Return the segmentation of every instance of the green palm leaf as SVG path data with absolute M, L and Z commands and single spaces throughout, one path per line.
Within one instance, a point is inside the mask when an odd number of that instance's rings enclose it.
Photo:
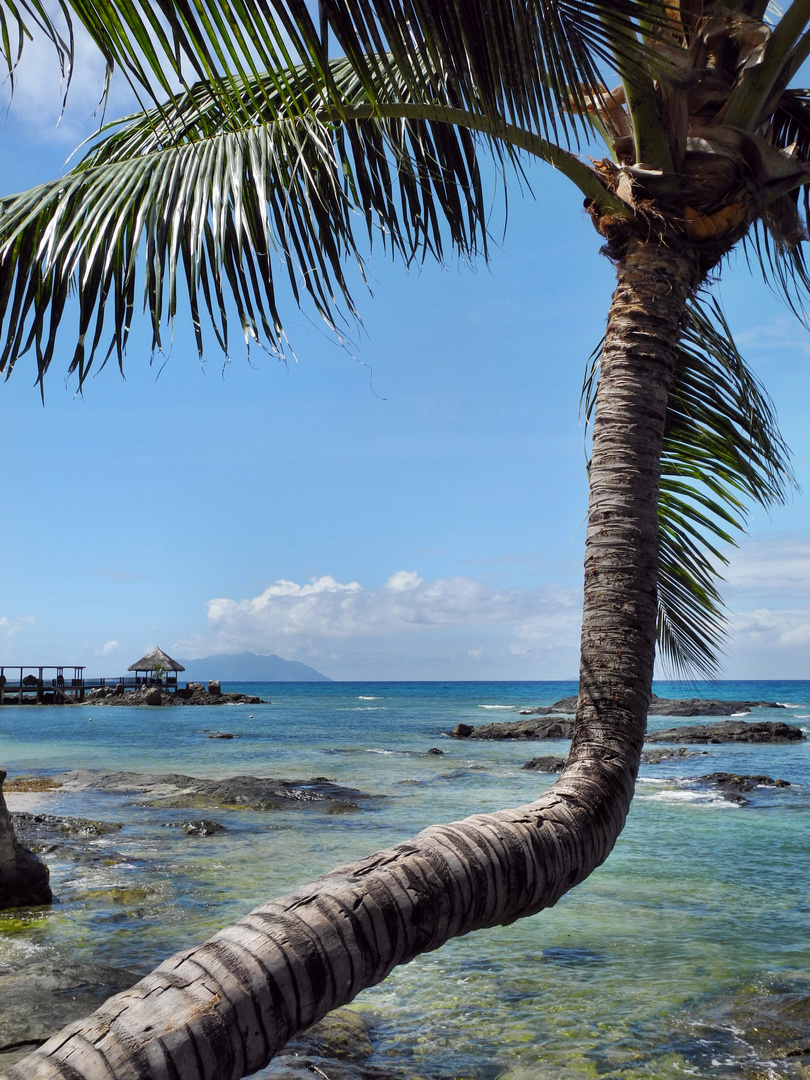
M 660 0 L 479 0 L 475 4 L 452 0 L 319 0 L 319 25 L 314 24 L 308 0 L 110 0 L 58 0 L 69 29 L 72 18 L 83 26 L 107 60 L 109 70 L 116 66 L 140 95 L 156 104 L 166 99 L 172 104 L 195 83 L 204 82 L 224 106 L 234 104 L 233 87 L 272 72 L 294 89 L 297 69 L 328 94 L 331 80 L 326 59 L 326 28 L 366 89 L 383 84 L 394 70 L 404 77 L 414 98 L 420 98 L 432 87 L 442 86 L 460 108 L 476 108 L 531 130 L 571 135 L 571 116 L 586 117 L 588 102 L 583 86 L 601 86 L 601 69 L 605 63 L 630 66 L 642 56 L 643 45 L 636 39 L 636 29 L 664 19 Z M 20 47 L 25 29 L 23 14 L 55 33 L 41 0 L 0 0 L 0 30 L 16 26 Z M 4 55 L 12 70 L 17 58 L 9 35 L 3 33 Z
M 729 562 L 723 548 L 745 530 L 752 501 L 766 507 L 784 502 L 795 482 L 789 463 L 789 451 L 779 432 L 772 402 L 738 352 L 719 305 L 713 300 L 708 303 L 692 302 L 689 322 L 678 348 L 674 381 L 669 398 L 662 458 L 659 504 L 658 639 L 662 658 L 675 675 L 716 675 L 726 622 L 720 590 L 720 568 Z M 583 415 L 589 420 L 594 408 L 601 346 L 590 358 L 583 390 Z
M 135 302 L 135 278 L 144 274 L 144 305 L 151 316 L 153 347 L 160 348 L 162 323 L 174 317 L 181 288 L 185 289 L 201 351 L 203 311 L 210 316 L 222 349 L 229 349 L 229 302 L 245 337 L 283 352 L 284 333 L 276 301 L 276 274 L 280 268 L 298 302 L 307 293 L 321 316 L 337 328 L 341 310 L 356 313 L 344 267 L 350 255 L 362 265 L 362 253 L 375 241 L 409 259 L 431 253 L 441 259 L 447 243 L 466 255 L 485 245 L 486 204 L 479 175 L 474 136 L 445 123 L 366 117 L 338 125 L 329 110 L 310 110 L 309 101 L 318 90 L 298 71 L 299 87 L 308 100 L 265 85 L 269 118 L 259 116 L 253 87 L 235 84 L 249 117 L 241 128 L 221 112 L 221 99 L 201 84 L 168 119 L 160 108 L 138 116 L 107 134 L 66 177 L 0 203 L 0 320 L 5 332 L 0 371 L 10 372 L 16 358 L 33 347 L 41 380 L 51 360 L 58 326 L 73 305 L 78 307 L 79 339 L 71 367 L 83 381 L 100 346 L 123 357 Z M 330 74 L 343 106 L 365 95 L 349 65 L 335 61 Z

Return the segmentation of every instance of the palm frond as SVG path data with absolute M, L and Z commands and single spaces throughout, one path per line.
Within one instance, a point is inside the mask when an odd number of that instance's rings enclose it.
M 661 465 L 659 505 L 658 641 L 663 660 L 675 675 L 716 675 L 726 622 L 720 589 L 721 568 L 729 562 L 723 550 L 746 528 L 750 505 L 755 502 L 766 507 L 784 502 L 795 483 L 789 462 L 789 451 L 779 432 L 773 404 L 740 355 L 719 305 L 714 300 L 691 303 L 688 323 L 678 348 L 674 381 L 669 398 Z M 583 388 L 583 415 L 590 418 L 595 402 L 600 346 L 590 358 Z
M 806 183 L 766 203 L 762 216 L 757 219 L 750 233 L 744 240 L 744 249 L 750 269 L 758 269 L 767 285 L 784 300 L 801 321 L 807 325 L 806 305 L 810 294 L 810 274 L 802 243 L 806 238 L 807 223 L 810 219 L 810 183 Z M 810 90 L 794 88 L 783 91 L 771 119 L 770 142 L 781 150 L 791 149 L 798 161 L 810 160 Z
M 186 292 L 199 347 L 202 352 L 202 313 L 208 312 L 222 349 L 229 350 L 229 303 L 235 311 L 244 338 L 283 352 L 284 332 L 276 298 L 276 273 L 280 268 L 299 304 L 306 293 L 332 328 L 356 312 L 344 264 L 350 257 L 362 267 L 363 253 L 375 242 L 409 260 L 431 254 L 441 259 L 448 244 L 466 256 L 485 248 L 487 206 L 479 173 L 475 137 L 443 123 L 375 117 L 372 109 L 361 119 L 340 123 L 338 113 L 356 100 L 367 101 L 362 85 L 345 60 L 329 65 L 337 108 L 317 108 L 318 88 L 300 69 L 295 75 L 298 95 L 267 78 L 259 95 L 255 82 L 233 84 L 247 118 L 239 128 L 232 108 L 223 116 L 220 97 L 200 83 L 170 115 L 158 108 L 107 130 L 78 166 L 61 179 L 0 202 L 0 325 L 4 329 L 0 371 L 9 373 L 19 355 L 35 350 L 40 382 L 50 363 L 60 322 L 77 307 L 78 343 L 71 365 L 82 383 L 100 349 L 122 362 L 136 301 L 136 279 L 143 273 L 144 306 L 151 317 L 153 348 L 160 348 L 162 325 L 174 317 L 181 288 Z
M 638 28 L 666 22 L 665 0 L 477 0 L 320 0 L 317 26 L 306 0 L 104 0 L 58 0 L 68 20 L 80 22 L 109 63 L 125 74 L 142 102 L 173 104 L 197 82 L 205 82 L 223 108 L 235 104 L 234 87 L 266 72 L 294 82 L 299 70 L 327 96 L 330 89 L 330 70 L 325 58 L 327 32 L 368 92 L 385 84 L 395 70 L 403 76 L 415 101 L 436 90 L 462 109 L 478 110 L 566 143 L 579 132 L 590 133 L 587 117 L 594 87 L 601 87 L 605 68 L 636 68 L 655 52 L 639 39 Z M 43 0 L 0 0 L 0 17 L 22 27 L 19 11 L 44 14 Z

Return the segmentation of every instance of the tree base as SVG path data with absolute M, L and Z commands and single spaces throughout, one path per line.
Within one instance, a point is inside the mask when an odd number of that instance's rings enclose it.
M 0 910 L 14 908 L 52 904 L 53 896 L 49 883 L 49 871 L 47 866 L 32 853 L 22 848 L 18 848 L 15 861 L 0 868 Z

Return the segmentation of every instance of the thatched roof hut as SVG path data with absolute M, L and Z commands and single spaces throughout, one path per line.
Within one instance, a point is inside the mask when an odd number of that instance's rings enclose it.
M 159 648 L 155 647 L 143 657 L 131 665 L 127 670 L 136 672 L 136 680 L 139 673 L 145 673 L 147 682 L 152 680 L 157 673 L 165 673 L 167 683 L 177 683 L 177 672 L 184 671 L 184 667 Z
M 138 661 L 132 664 L 128 669 L 130 671 L 153 671 L 157 666 L 167 671 L 185 671 L 184 667 L 165 653 L 162 649 L 156 647 Z

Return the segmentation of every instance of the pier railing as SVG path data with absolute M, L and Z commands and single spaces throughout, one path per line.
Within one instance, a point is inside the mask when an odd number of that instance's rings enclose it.
M 84 666 L 0 665 L 0 704 L 56 704 L 83 701 L 85 694 Z
M 166 672 L 162 674 L 142 673 L 118 677 L 84 678 L 84 666 L 37 666 L 0 665 L 0 704 L 64 704 L 84 701 L 88 690 L 122 686 L 122 692 L 132 691 L 155 686 L 171 691 L 177 691 L 177 672 Z

